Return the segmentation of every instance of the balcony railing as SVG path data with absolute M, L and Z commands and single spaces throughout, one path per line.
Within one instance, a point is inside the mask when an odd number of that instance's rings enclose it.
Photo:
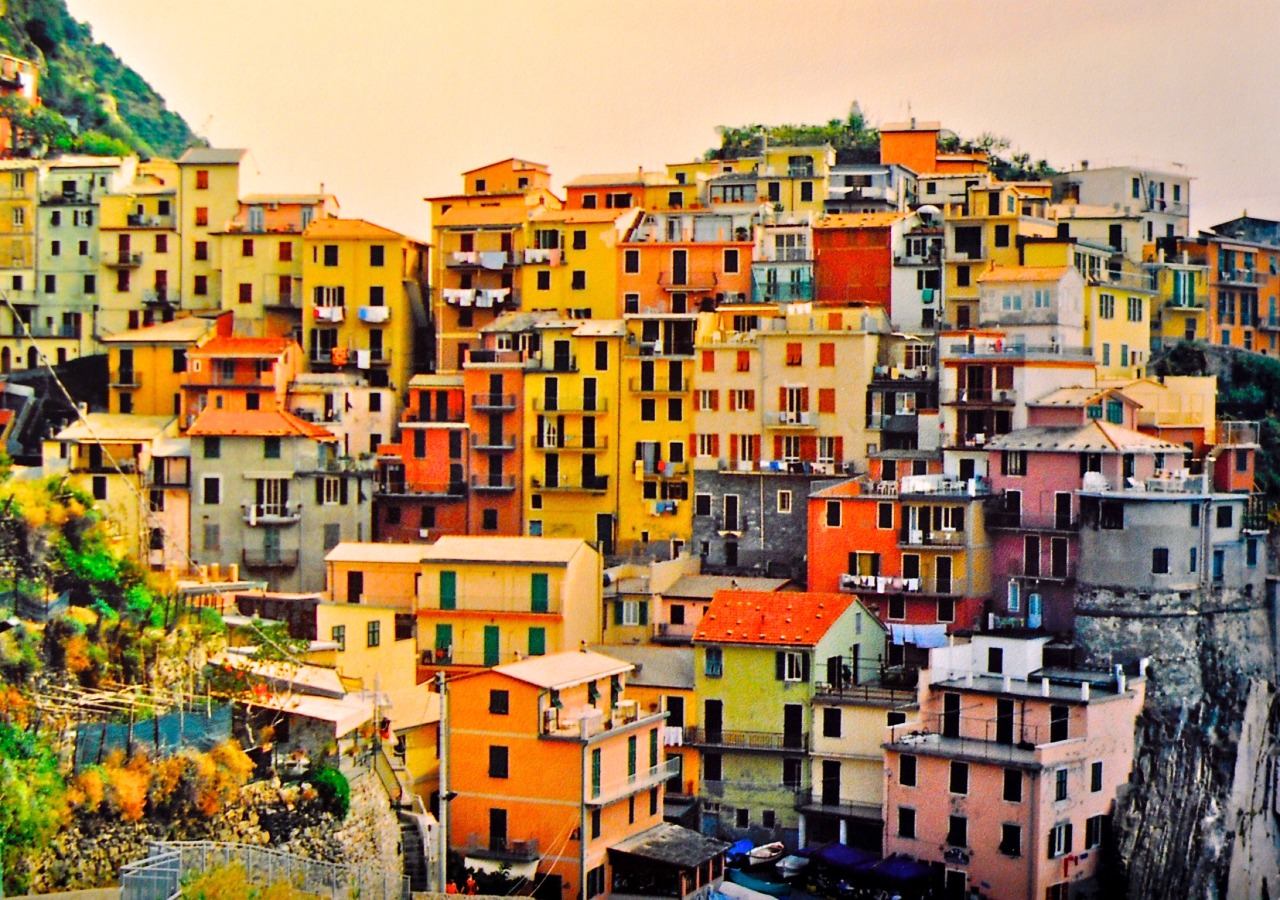
M 258 526 L 284 524 L 295 524 L 300 521 L 302 513 L 302 503 L 241 503 L 242 519 L 251 526 Z
M 473 833 L 468 836 L 465 851 L 466 856 L 503 862 L 531 862 L 540 859 L 538 839 L 534 838 L 518 840 L 503 836 L 491 837 L 486 842 L 477 834 Z
M 1082 360 L 1093 360 L 1093 351 L 1089 347 L 1075 347 L 1058 344 L 1035 345 L 1017 344 L 1006 344 L 1000 340 L 975 341 L 973 347 L 966 343 L 949 343 L 945 349 L 944 357 L 964 359 L 969 358 L 992 357 L 1002 359 L 1048 358 Z
M 530 444 L 534 449 L 558 451 L 588 451 L 603 450 L 608 448 L 608 434 L 597 434 L 588 439 L 581 435 L 556 435 L 536 434 L 531 440 Z
M 933 746 L 981 756 L 985 758 L 1014 759 L 1013 753 L 1026 753 L 1039 746 L 1071 739 L 1069 720 L 1053 724 L 1027 724 L 1021 715 L 987 717 L 939 712 L 922 714 L 917 722 L 910 722 L 892 727 L 890 742 L 896 744 L 901 752 L 912 752 L 908 746 Z
M 467 482 L 415 483 L 409 483 L 402 479 L 384 479 L 375 482 L 374 494 L 391 497 L 463 500 L 467 494 Z
M 817 415 L 806 411 L 783 410 L 781 411 L 768 411 L 765 415 L 765 427 L 790 428 L 804 428 L 817 427 Z
M 139 387 L 141 383 L 140 377 L 138 371 L 133 369 L 119 369 L 113 371 L 110 376 L 109 387 L 123 387 L 130 388 Z
M 562 476 L 553 482 L 548 482 L 545 478 L 531 477 L 531 485 L 533 489 L 542 492 L 570 492 L 603 493 L 608 490 L 608 476 L 600 475 L 588 478 L 574 479 Z
M 1257 285 L 1266 281 L 1268 276 L 1260 270 L 1252 269 L 1237 269 L 1235 270 L 1221 270 L 1216 274 L 1215 281 L 1220 284 L 1240 286 Z
M 1009 511 L 994 505 L 985 512 L 985 521 L 987 528 L 995 530 L 1050 531 L 1073 532 L 1079 530 L 1080 521 L 1077 515 L 1058 515 L 1052 512 L 1045 513 L 1022 511 Z
M 181 306 L 180 294 L 167 289 L 162 290 L 158 289 L 149 289 L 143 291 L 142 298 L 143 305 L 156 306 L 163 306 L 171 308 L 176 308 Z
M 711 747 L 719 747 L 746 750 L 773 751 L 805 751 L 809 749 L 810 738 L 807 732 L 796 733 L 726 730 L 709 730 L 703 727 L 690 728 L 690 743 Z
M 936 495 L 962 497 L 990 496 L 992 492 L 990 481 L 983 477 L 962 479 L 939 474 L 905 476 L 899 480 L 899 496 L 922 495 Z
M 598 788 L 592 785 L 587 801 L 588 805 L 604 805 L 662 784 L 682 772 L 682 759 L 673 758 L 639 771 L 623 780 L 602 785 Z
M 629 343 L 624 346 L 623 355 L 627 357 L 655 358 L 670 357 L 690 357 L 694 355 L 695 349 L 693 342 L 673 341 L 669 342 L 655 341 L 640 341 L 633 345 Z
M 174 217 L 170 215 L 160 215 L 128 214 L 126 220 L 128 227 L 147 228 L 162 228 L 171 229 L 175 227 Z
M 478 393 L 471 395 L 471 404 L 473 409 L 488 411 L 514 411 L 517 407 L 517 399 L 515 394 L 505 393 Z M 472 351 L 471 358 L 475 358 L 476 353 Z
M 814 296 L 814 286 L 812 281 L 796 282 L 784 281 L 753 283 L 752 300 L 756 303 L 775 303 L 811 301 Z
M 515 450 L 517 438 L 514 434 L 486 434 L 471 432 L 471 449 L 481 452 L 507 452 Z
M 578 362 L 575 356 L 557 356 L 550 354 L 536 353 L 525 360 L 525 368 L 530 371 L 537 371 L 559 373 L 573 373 L 578 371 Z
M 965 547 L 967 542 L 967 537 L 964 531 L 932 531 L 902 527 L 899 534 L 899 545 L 905 547 L 929 546 L 934 547 Z
M 682 274 L 663 271 L 659 273 L 658 285 L 668 292 L 707 292 L 714 291 L 718 282 L 716 273 L 688 272 Z
M 653 630 L 653 641 L 660 643 L 670 643 L 689 644 L 697 627 L 693 624 L 655 623 Z
M 968 592 L 967 579 L 955 577 L 912 577 L 841 574 L 839 584 L 839 591 L 847 593 L 907 594 L 950 596 L 966 596 Z
M 301 298 L 298 294 L 292 293 L 271 293 L 264 296 L 263 303 L 264 308 L 268 309 L 291 310 L 300 310 L 302 306 Z
M 17 322 L 10 327 L 6 327 L 2 336 L 16 338 L 38 338 L 77 339 L 81 337 L 81 327 L 73 325 L 52 325 L 37 323 L 27 323 Z
M 471 476 L 470 483 L 472 490 L 483 492 L 505 492 L 514 491 L 517 485 L 515 475 L 501 474 L 480 474 Z
M 299 561 L 300 550 L 295 549 L 253 549 L 245 548 L 242 552 L 242 561 L 245 566 L 251 568 L 297 568 Z
M 112 256 L 106 256 L 103 260 L 103 265 L 109 268 L 135 268 L 141 266 L 143 259 L 143 253 L 139 252 L 125 252 L 116 254 Z
M 945 405 L 1014 405 L 1017 401 L 1017 390 L 1010 388 L 954 388 L 942 391 L 941 402 Z
M 689 390 L 690 384 L 687 379 L 672 379 L 668 377 L 657 377 L 649 378 L 641 377 L 630 379 L 629 386 L 632 393 L 681 393 Z
M 533 407 L 536 412 L 558 412 L 599 414 L 607 412 L 608 407 L 606 398 L 597 398 L 589 402 L 582 399 L 575 399 L 556 396 L 552 398 L 540 397 L 534 397 Z

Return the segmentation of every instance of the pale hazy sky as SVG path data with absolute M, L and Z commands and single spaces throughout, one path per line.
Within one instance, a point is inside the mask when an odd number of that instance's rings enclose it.
M 1193 227 L 1206 227 L 1242 212 L 1280 219 L 1280 2 L 1041 0 L 969 2 L 783 2 L 696 0 L 508 0 L 69 0 L 67 5 L 214 145 L 248 147 L 257 166 L 245 188 L 286 192 L 324 187 L 338 196 L 344 215 L 358 216 L 426 238 L 425 196 L 458 190 L 461 171 L 513 155 L 549 164 L 558 185 L 582 173 L 624 171 L 692 159 L 717 142 L 716 124 L 811 122 L 843 117 L 855 98 L 873 124 L 904 119 L 910 112 L 969 137 L 988 130 L 1010 137 L 1015 147 L 1063 168 L 1080 162 L 1181 163 L 1192 175 Z

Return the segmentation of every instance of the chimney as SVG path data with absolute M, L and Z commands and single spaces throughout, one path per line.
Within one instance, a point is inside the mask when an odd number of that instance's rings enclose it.
M 1050 687 L 1051 687 L 1049 679 L 1042 677 L 1040 684 L 1041 688 L 1041 696 L 1046 698 L 1050 696 Z
M 1080 684 L 1080 699 L 1087 702 L 1090 698 L 1090 690 L 1091 686 L 1088 681 L 1085 681 Z

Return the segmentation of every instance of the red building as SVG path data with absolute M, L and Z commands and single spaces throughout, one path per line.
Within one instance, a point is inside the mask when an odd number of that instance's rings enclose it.
M 841 304 L 857 303 L 891 308 L 894 232 L 910 214 L 894 212 L 829 215 L 818 220 L 813 226 L 815 299 L 819 303 Z

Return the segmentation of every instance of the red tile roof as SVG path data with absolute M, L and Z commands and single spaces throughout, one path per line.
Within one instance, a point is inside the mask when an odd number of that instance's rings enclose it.
M 233 357 L 262 356 L 277 356 L 285 351 L 290 343 L 289 339 L 282 337 L 248 337 L 227 336 L 223 337 L 215 337 L 199 347 L 188 351 L 188 355 L 226 356 Z
M 855 602 L 855 598 L 845 594 L 808 592 L 764 592 L 727 590 L 718 592 L 693 637 L 698 641 L 748 644 L 813 646 L 818 643 L 837 619 Z
M 286 411 L 280 410 L 237 411 L 206 408 L 197 418 L 188 431 L 189 436 L 259 436 L 304 437 L 320 441 L 336 441 L 337 437 L 323 427 L 305 421 Z

